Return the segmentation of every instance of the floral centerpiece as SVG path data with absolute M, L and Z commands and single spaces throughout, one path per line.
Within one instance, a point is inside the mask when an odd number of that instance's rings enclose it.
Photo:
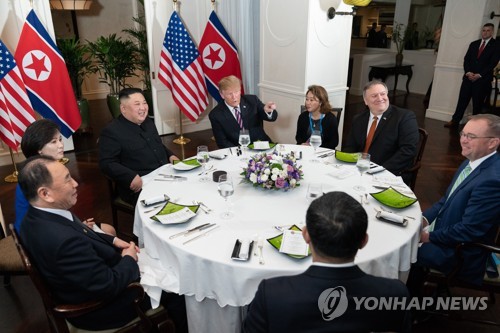
M 272 153 L 260 153 L 253 156 L 249 159 L 248 165 L 241 174 L 247 182 L 252 183 L 254 187 L 260 187 L 268 189 L 281 189 L 286 190 L 300 186 L 299 182 L 303 177 L 303 172 L 300 165 L 299 167 L 296 163 L 296 157 L 292 154 L 287 154 L 281 155 L 275 151 Z

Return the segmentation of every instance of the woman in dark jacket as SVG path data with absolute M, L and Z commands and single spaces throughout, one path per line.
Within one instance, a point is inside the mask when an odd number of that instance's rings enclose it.
M 302 112 L 298 119 L 296 137 L 297 144 L 309 145 L 309 139 L 313 130 L 318 130 L 321 132 L 322 142 L 321 147 L 333 149 L 338 145 L 339 138 L 338 135 L 338 124 L 337 119 L 331 112 L 332 107 L 329 102 L 326 90 L 322 86 L 314 85 L 310 85 L 306 93 L 305 106 L 306 112 Z

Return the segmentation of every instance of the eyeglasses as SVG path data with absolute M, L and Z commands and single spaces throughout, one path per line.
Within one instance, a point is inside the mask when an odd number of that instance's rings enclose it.
M 483 138 L 494 138 L 496 137 L 489 136 L 481 137 L 474 134 L 468 133 L 464 133 L 462 130 L 459 134 L 461 138 L 462 137 L 467 138 L 469 140 L 473 140 Z

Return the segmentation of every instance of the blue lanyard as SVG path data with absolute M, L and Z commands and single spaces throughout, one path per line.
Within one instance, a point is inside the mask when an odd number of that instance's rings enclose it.
M 309 114 L 309 118 L 311 134 L 313 133 L 314 129 L 311 113 Z M 322 119 L 324 118 L 324 114 L 321 114 L 321 116 L 319 120 L 320 133 L 322 136 Z

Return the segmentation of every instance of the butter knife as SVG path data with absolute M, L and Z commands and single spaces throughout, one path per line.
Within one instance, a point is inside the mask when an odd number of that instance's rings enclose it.
M 173 239 L 180 236 L 189 234 L 190 233 L 197 230 L 203 230 L 201 229 L 207 227 L 211 225 L 210 223 L 206 223 L 201 225 L 200 225 L 196 227 L 186 230 L 170 236 L 169 239 Z

